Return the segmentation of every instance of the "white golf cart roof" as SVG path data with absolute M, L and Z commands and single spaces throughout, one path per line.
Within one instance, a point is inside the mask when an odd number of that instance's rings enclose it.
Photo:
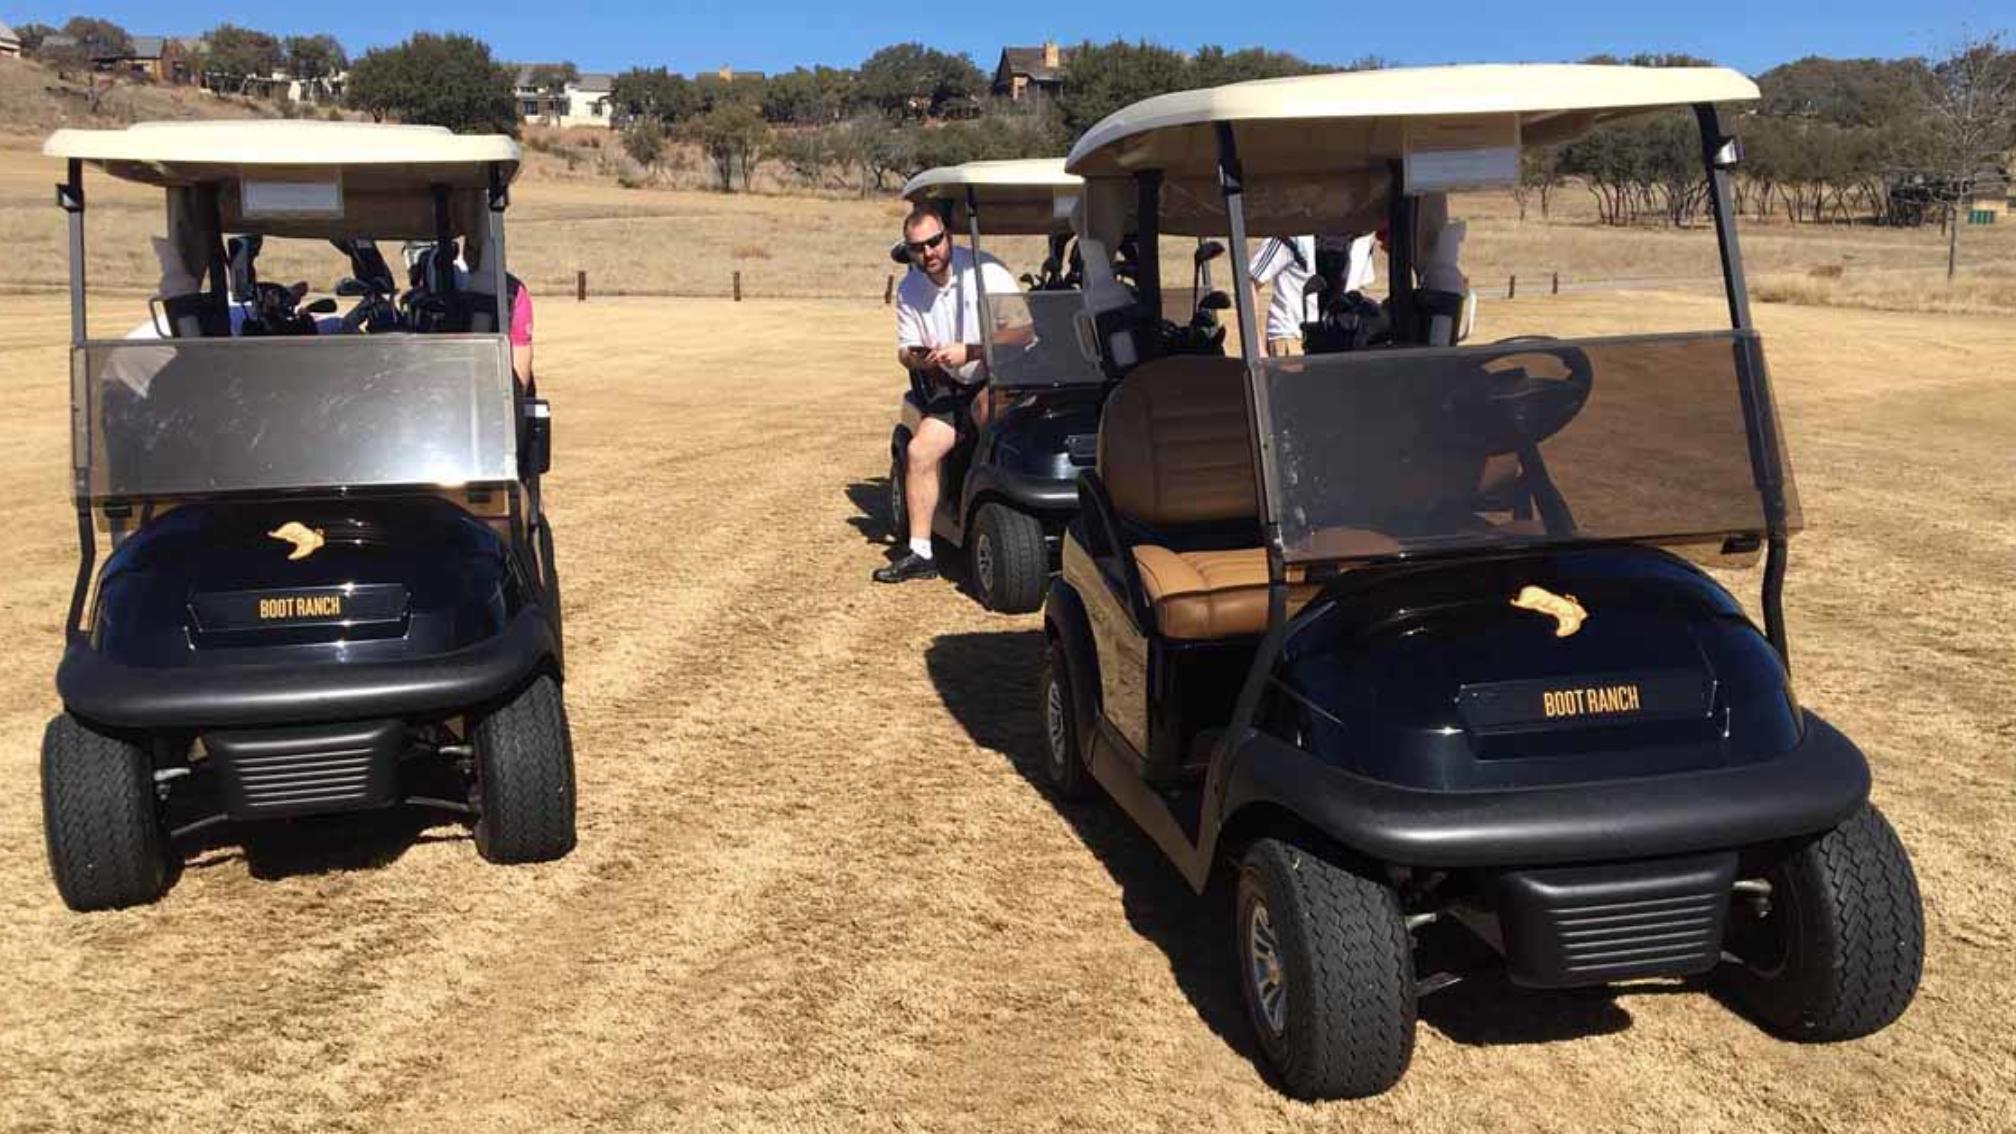
M 1022 159 L 972 162 L 929 169 L 912 177 L 903 187 L 901 196 L 915 204 L 937 199 L 952 205 L 954 226 L 965 227 L 967 194 L 970 190 L 980 206 L 982 231 L 1011 235 L 1029 235 L 1068 230 L 1068 218 L 1057 217 L 1057 200 L 1074 196 L 1082 189 L 1083 179 L 1064 171 L 1064 159 Z
M 178 186 L 236 176 L 334 170 L 350 181 L 387 189 L 445 184 L 458 188 L 486 187 L 490 164 L 501 164 L 507 181 L 516 174 L 521 152 L 517 142 L 503 135 L 458 135 L 438 126 L 271 120 L 245 121 L 146 122 L 115 130 L 59 129 L 48 138 L 42 150 L 46 156 L 86 161 L 121 179 L 162 186 Z
M 1734 70 L 1716 67 L 1657 68 L 1603 65 L 1491 64 L 1360 71 L 1252 81 L 1152 97 L 1123 108 L 1094 125 L 1074 146 L 1065 163 L 1070 172 L 1088 177 L 1124 176 L 1137 169 L 1159 169 L 1177 178 L 1214 176 L 1217 162 L 1216 123 L 1233 122 L 1241 160 L 1249 172 L 1282 173 L 1339 169 L 1379 163 L 1401 157 L 1406 122 L 1517 115 L 1524 142 L 1544 145 L 1571 139 L 1608 120 L 1665 107 L 1755 100 L 1760 96 L 1755 83 Z
M 1065 160 L 1068 171 L 1087 178 L 1088 233 L 1111 240 L 1130 228 L 1135 196 L 1130 181 L 1136 171 L 1161 172 L 1161 232 L 1172 235 L 1214 235 L 1226 232 L 1223 202 L 1217 180 L 1219 124 L 1229 124 L 1244 174 L 1246 229 L 1255 236 L 1369 232 L 1385 219 L 1393 166 L 1414 150 L 1508 149 L 1569 141 L 1607 121 L 1662 109 L 1757 99 L 1757 85 L 1734 70 L 1716 67 L 1660 68 L 1603 65 L 1491 64 L 1349 72 L 1253 81 L 1152 97 L 1125 107 L 1092 126 Z

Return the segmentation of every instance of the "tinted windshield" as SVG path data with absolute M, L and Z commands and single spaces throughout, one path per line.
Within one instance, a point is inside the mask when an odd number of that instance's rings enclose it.
M 1452 349 L 1398 349 L 1267 360 L 1259 368 L 1272 453 L 1271 501 L 1288 560 L 1335 560 L 1510 546 L 1608 540 L 1695 543 L 1766 530 L 1738 377 L 1738 353 L 1756 347 L 1755 338 L 1731 332 L 1582 340 L 1534 340 Z M 1786 468 L 1790 525 L 1799 523 Z
M 1082 309 L 1082 293 L 1072 290 L 989 293 L 988 302 L 996 328 L 992 351 L 992 383 L 1000 387 L 1045 386 L 1102 382 L 1105 376 L 1097 362 L 1088 360 L 1079 343 L 1075 318 Z
M 330 487 L 371 487 L 505 482 L 516 476 L 513 393 L 506 347 L 501 337 L 390 335 L 92 342 L 77 351 L 74 363 L 74 455 L 93 499 Z

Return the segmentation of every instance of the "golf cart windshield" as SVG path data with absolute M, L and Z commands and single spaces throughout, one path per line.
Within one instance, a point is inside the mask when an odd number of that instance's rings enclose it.
M 987 297 L 995 329 L 991 351 L 992 365 L 990 383 L 998 388 L 1050 387 L 1101 383 L 1106 375 L 1081 344 L 1077 322 L 1084 305 L 1081 293 L 1075 290 L 989 292 Z
M 108 341 L 89 341 L 73 354 L 73 454 L 82 489 L 92 501 L 308 489 L 460 486 L 510 482 L 516 475 L 513 386 L 506 340 L 496 335 L 388 335 Z
M 1734 331 L 1572 340 L 1533 338 L 1475 347 L 1383 350 L 1268 360 L 1257 364 L 1263 437 L 1269 448 L 1268 490 L 1286 561 L 1351 561 L 1451 552 L 1624 540 L 1682 545 L 1761 535 L 1768 530 L 1744 402 L 1754 395 L 1740 375 L 1763 372 L 1756 335 Z M 1786 466 L 1787 523 L 1800 525 Z

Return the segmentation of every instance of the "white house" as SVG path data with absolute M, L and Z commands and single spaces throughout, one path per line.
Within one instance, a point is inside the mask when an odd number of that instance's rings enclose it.
M 609 74 L 585 73 L 565 84 L 562 92 L 555 94 L 544 91 L 531 84 L 534 65 L 520 66 L 515 86 L 515 95 L 520 116 L 527 122 L 569 127 L 584 126 L 609 128 L 613 126 L 610 104 L 614 78 Z
M 22 52 L 21 43 L 15 31 L 4 22 L 0 22 L 0 56 L 9 57 L 19 57 Z

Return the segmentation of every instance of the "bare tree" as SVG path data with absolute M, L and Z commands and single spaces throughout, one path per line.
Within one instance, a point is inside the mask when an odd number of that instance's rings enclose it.
M 1927 79 L 1927 120 L 1923 139 L 1934 197 L 1945 206 L 1949 241 L 1947 275 L 1950 282 L 1956 274 L 1960 207 L 1971 198 L 1987 176 L 2001 177 L 1999 167 L 2016 141 L 2016 53 L 2003 50 L 2000 34 L 1963 38 L 1949 57 L 1932 66 Z

